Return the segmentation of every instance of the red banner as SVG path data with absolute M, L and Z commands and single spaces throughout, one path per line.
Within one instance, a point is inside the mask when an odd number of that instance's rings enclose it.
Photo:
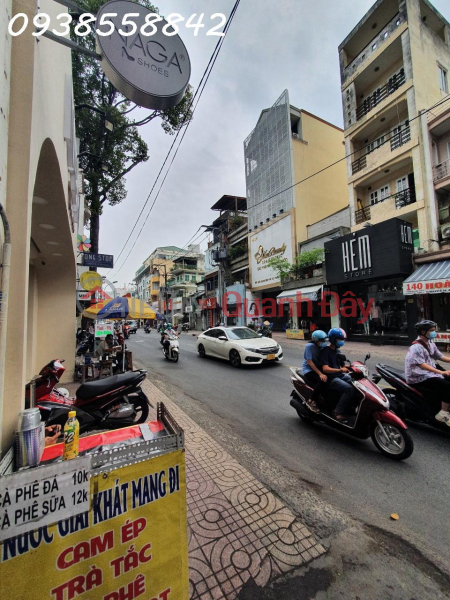
M 169 310 L 167 311 L 171 311 L 172 309 L 172 299 L 169 299 L 168 302 L 168 309 L 166 309 L 166 303 L 164 300 L 164 311 Z

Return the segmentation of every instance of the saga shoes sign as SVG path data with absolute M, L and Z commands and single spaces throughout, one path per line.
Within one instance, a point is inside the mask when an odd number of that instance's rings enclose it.
M 100 64 L 105 74 L 118 91 L 128 99 L 139 105 L 150 109 L 163 110 L 174 108 L 182 99 L 190 79 L 191 67 L 188 53 L 180 37 L 171 33 L 171 26 L 163 19 L 155 21 L 153 13 L 145 7 L 129 0 L 114 0 L 103 5 L 97 15 L 97 29 L 106 32 L 110 31 L 109 35 L 97 35 L 97 51 L 101 57 Z

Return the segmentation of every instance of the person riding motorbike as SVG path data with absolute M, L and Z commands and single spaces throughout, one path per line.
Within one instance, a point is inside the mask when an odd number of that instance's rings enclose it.
M 265 337 L 272 338 L 272 330 L 270 322 L 267 319 L 266 322 L 265 320 L 261 329 L 261 332 L 264 338 Z
M 315 412 L 318 412 L 319 410 L 315 402 L 315 398 L 318 392 L 319 385 L 327 382 L 327 375 L 321 372 L 319 366 L 319 358 L 320 350 L 327 347 L 328 343 L 327 334 L 323 331 L 319 330 L 315 330 L 312 334 L 310 342 L 305 347 L 302 368 L 303 379 L 314 391 L 311 399 L 308 403 L 308 407 Z
M 164 333 L 164 337 L 163 346 L 166 353 L 166 355 L 169 351 L 170 345 L 170 340 L 174 340 L 179 338 L 178 337 L 175 332 L 172 328 L 172 326 L 169 322 L 166 329 Z
M 405 373 L 407 383 L 413 386 L 422 393 L 432 395 L 442 399 L 441 404 L 441 409 L 435 416 L 436 420 L 450 426 L 450 381 L 444 377 L 450 377 L 450 371 L 443 371 L 436 368 L 435 360 L 442 360 L 443 362 L 450 363 L 450 358 L 443 355 L 437 348 L 435 344 L 432 340 L 436 337 L 436 323 L 429 320 L 423 320 L 415 325 L 415 330 L 418 336 L 409 349 L 405 359 Z
M 340 348 L 344 346 L 346 335 L 345 331 L 340 327 L 330 329 L 328 333 L 329 345 L 320 351 L 319 360 L 322 371 L 328 378 L 327 389 L 336 391 L 341 395 L 334 411 L 334 417 L 340 422 L 347 422 L 353 418 L 353 406 L 355 395 L 354 388 L 351 382 L 351 378 L 346 367 L 342 367 L 339 358 Z

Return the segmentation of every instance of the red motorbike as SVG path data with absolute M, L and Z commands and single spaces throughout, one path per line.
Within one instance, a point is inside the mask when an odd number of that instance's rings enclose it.
M 35 381 L 35 390 L 34 394 L 36 406 L 40 409 L 42 419 L 48 426 L 58 424 L 62 426 L 66 423 L 69 411 L 75 410 L 80 424 L 80 433 L 96 429 L 115 429 L 143 423 L 148 419 L 150 405 L 148 399 L 140 387 L 146 376 L 146 370 L 139 370 L 122 374 L 114 375 L 98 381 L 84 383 L 77 389 L 75 398 L 70 398 L 55 388 L 65 370 L 64 360 L 56 359 L 47 364 L 40 372 L 39 377 Z M 26 385 L 26 407 L 30 407 L 31 383 Z
M 315 401 L 320 412 L 314 412 L 307 406 L 312 397 L 313 389 L 307 385 L 303 378 L 300 370 L 291 367 L 291 378 L 294 388 L 291 394 L 290 405 L 297 411 L 298 415 L 303 421 L 311 423 L 315 421 L 319 421 L 359 439 L 367 439 L 371 437 L 378 450 L 383 454 L 395 460 L 403 460 L 411 456 L 414 448 L 413 440 L 407 431 L 407 427 L 403 421 L 390 410 L 389 401 L 381 389 L 369 379 L 368 368 L 365 363 L 371 355 L 367 355 L 364 362 L 357 361 L 347 364 L 357 396 L 357 407 L 355 411 L 355 419 L 348 423 L 339 422 L 333 415 L 339 396 L 331 391 L 326 392 L 326 383 L 322 394 L 319 389 Z

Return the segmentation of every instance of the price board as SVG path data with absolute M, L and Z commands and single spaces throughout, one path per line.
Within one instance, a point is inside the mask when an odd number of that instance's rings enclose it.
M 9 476 L 0 478 L 0 541 L 32 531 L 40 527 L 51 524 L 88 510 L 89 506 L 90 472 L 90 457 L 81 457 L 68 461 L 64 461 L 35 469 L 28 469 Z

